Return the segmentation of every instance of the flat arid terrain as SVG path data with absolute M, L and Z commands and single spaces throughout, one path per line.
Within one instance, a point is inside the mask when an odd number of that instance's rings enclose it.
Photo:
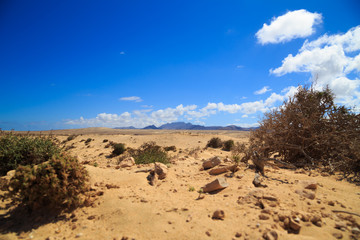
M 270 164 L 265 167 L 265 177 L 260 176 L 261 186 L 255 187 L 253 183 L 255 170 L 250 159 L 249 164 L 239 163 L 239 170 L 235 172 L 229 171 L 215 175 L 213 169 L 225 168 L 234 164 L 231 159 L 231 152 L 205 147 L 210 138 L 217 137 L 223 140 L 233 140 L 240 143 L 247 143 L 250 132 L 232 131 L 131 130 L 123 130 L 103 128 L 52 131 L 56 138 L 62 142 L 72 135 L 77 136 L 64 144 L 70 154 L 78 157 L 79 161 L 84 164 L 90 175 L 91 192 L 95 195 L 94 200 L 90 206 L 79 208 L 70 213 L 66 213 L 49 220 L 39 216 L 29 216 L 24 213 L 14 213 L 13 206 L 9 206 L 8 202 L 0 202 L 0 240 L 21 239 L 110 239 L 137 239 L 255 239 L 360 239 L 360 187 L 345 181 L 339 181 L 339 176 L 330 176 L 317 170 L 285 169 Z M 122 167 L 118 157 L 109 157 L 113 148 L 106 146 L 111 142 L 124 143 L 126 147 L 137 148 L 146 142 L 153 141 L 161 147 L 175 146 L 177 151 L 168 151 L 172 161 L 168 166 L 165 178 L 159 179 L 152 185 L 148 182 L 149 169 L 155 168 L 153 164 Z M 228 182 L 226 188 L 208 193 L 197 193 L 201 188 L 217 179 Z M 217 155 L 221 160 L 220 165 L 203 170 L 203 162 Z M 85 144 L 88 138 L 93 139 Z

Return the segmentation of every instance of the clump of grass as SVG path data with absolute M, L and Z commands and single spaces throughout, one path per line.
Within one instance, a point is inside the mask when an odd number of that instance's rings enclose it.
M 0 131 L 0 176 L 4 175 L 9 171 L 17 168 L 18 165 L 25 165 L 38 164 L 49 160 L 54 156 L 58 155 L 61 151 L 60 147 L 57 146 L 53 138 L 44 136 L 40 137 L 34 137 L 27 135 L 22 136 L 11 133 Z
M 147 142 L 141 145 L 139 149 L 129 150 L 130 155 L 135 158 L 134 159 L 136 164 L 145 164 L 159 162 L 166 164 L 170 163 L 169 162 L 169 158 L 166 152 L 159 146 L 155 144 L 157 143 L 150 141 L 152 142 Z
M 223 145 L 223 143 L 221 139 L 217 137 L 214 137 L 210 139 L 207 144 L 206 147 L 217 148 L 221 148 Z
M 36 166 L 32 165 L 24 166 L 19 166 L 16 170 L 15 175 L 10 181 L 9 186 L 9 195 L 14 202 L 19 202 L 25 206 L 31 211 L 43 208 L 53 211 L 68 209 L 69 210 L 81 205 L 85 199 L 84 195 L 88 190 L 88 174 L 84 167 L 79 163 L 77 159 L 68 155 L 62 154 L 52 158 L 47 162 Z

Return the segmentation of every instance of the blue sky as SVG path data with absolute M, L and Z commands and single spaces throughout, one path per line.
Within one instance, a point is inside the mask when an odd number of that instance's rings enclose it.
M 114 127 L 160 125 L 169 122 L 182 121 L 206 125 L 222 125 L 255 126 L 265 112 L 279 105 L 296 91 L 297 85 L 310 84 L 316 80 L 315 87 L 320 89 L 327 85 L 335 91 L 337 103 L 349 106 L 360 106 L 360 2 L 356 0 L 322 1 L 208 1 L 28 1 L 6 0 L 0 2 L 0 81 L 2 90 L 0 96 L 0 129 L 37 130 L 89 127 Z

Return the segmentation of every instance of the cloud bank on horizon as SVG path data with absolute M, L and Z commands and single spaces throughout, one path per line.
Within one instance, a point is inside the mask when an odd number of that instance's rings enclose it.
M 335 93 L 337 102 L 349 106 L 360 105 L 360 81 L 358 77 L 360 70 L 360 26 L 357 26 L 342 34 L 326 35 L 321 36 L 315 40 L 306 39 L 296 55 L 290 54 L 284 58 L 280 66 L 269 70 L 270 74 L 280 76 L 291 73 L 299 73 L 303 72 L 312 74 L 309 83 L 319 90 L 328 85 Z M 181 103 L 176 107 L 156 110 L 150 109 L 137 110 L 120 114 L 102 113 L 93 118 L 84 118 L 69 120 L 65 124 L 86 127 L 102 126 L 109 127 L 144 127 L 150 125 L 158 126 L 162 124 L 182 120 L 200 123 L 210 116 L 222 113 L 234 114 L 239 112 L 245 118 L 258 113 L 264 113 L 279 106 L 284 101 L 295 94 L 297 87 L 291 86 L 285 88 L 279 93 L 273 93 L 264 100 L 244 102 L 240 104 L 208 103 L 205 107 L 200 107 L 194 104 L 185 106 Z M 255 35 L 259 44 L 263 45 L 270 44 L 283 44 L 297 38 L 305 38 L 315 34 L 316 26 L 322 23 L 322 14 L 309 12 L 302 9 L 288 12 L 282 16 L 274 17 L 269 25 L 264 23 L 262 28 Z M 253 94 L 260 95 L 272 91 L 269 86 L 264 86 Z M 121 101 L 133 101 L 138 102 L 142 101 L 141 97 L 121 97 Z M 244 127 L 255 127 L 259 123 L 253 123 L 235 124 Z

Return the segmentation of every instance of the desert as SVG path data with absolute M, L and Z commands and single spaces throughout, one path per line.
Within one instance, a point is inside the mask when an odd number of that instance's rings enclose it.
M 49 218 L 44 214 L 28 214 L 22 210 L 14 211 L 15 207 L 4 201 L 0 203 L 0 239 L 119 239 L 272 239 L 359 239 L 360 201 L 360 187 L 341 179 L 338 175 L 330 175 L 319 170 L 287 169 L 272 165 L 265 165 L 265 177 L 260 175 L 261 185 L 257 187 L 253 184 L 255 170 L 252 162 L 239 164 L 236 172 L 228 171 L 215 175 L 210 174 L 210 170 L 225 166 L 230 166 L 234 164 L 230 151 L 206 147 L 208 141 L 215 137 L 240 143 L 247 143 L 249 139 L 249 131 L 195 131 L 173 130 L 130 130 L 103 128 L 80 129 L 49 131 L 31 133 L 46 135 L 50 133 L 63 144 L 68 153 L 77 157 L 89 173 L 91 191 L 95 193 L 96 197 L 90 206 L 86 206 Z M 121 167 L 121 156 L 111 157 L 112 149 L 106 146 L 109 142 L 124 143 L 126 147 L 137 148 L 151 140 L 161 147 L 176 146 L 175 151 L 167 151 L 172 162 L 166 166 L 166 178 L 156 180 L 151 186 L 148 179 L 149 171 L 154 168 L 154 164 L 141 164 Z M 199 191 L 202 187 L 218 179 L 226 181 L 227 187 L 208 193 Z M 207 169 L 203 169 L 203 162 L 217 156 L 221 161 L 220 165 Z M 9 178 L 14 173 L 10 171 L 4 178 Z M 69 142 L 69 136 L 75 136 Z M 92 140 L 85 144 L 86 139 Z

